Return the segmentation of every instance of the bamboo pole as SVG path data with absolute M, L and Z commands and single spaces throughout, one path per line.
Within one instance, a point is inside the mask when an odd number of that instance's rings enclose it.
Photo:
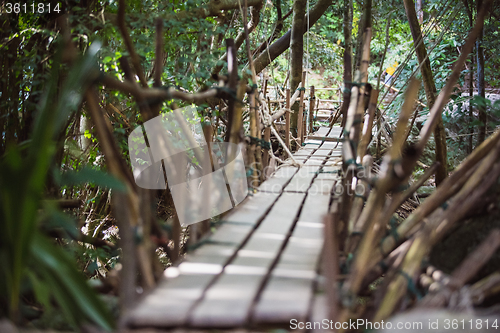
M 445 286 L 445 288 L 436 293 L 429 293 L 419 303 L 418 307 L 423 307 L 427 308 L 434 307 L 440 307 L 444 305 L 449 301 L 448 297 L 451 296 L 451 292 L 455 291 L 461 288 L 488 262 L 491 257 L 500 246 L 500 229 L 493 229 L 490 233 L 476 249 L 466 257 L 458 267 L 452 272 L 449 282 Z
M 313 133 L 314 115 L 315 95 L 315 88 L 314 86 L 310 86 L 310 90 L 309 117 L 309 133 Z
M 356 221 L 358 220 L 365 203 L 366 199 L 370 192 L 371 187 L 369 183 L 369 179 L 371 178 L 371 170 L 373 162 L 373 158 L 369 155 L 366 155 L 363 159 L 363 177 L 359 177 L 358 184 L 362 188 L 363 192 L 355 195 L 349 217 L 348 228 L 348 236 L 345 248 L 347 253 L 350 253 L 354 251 L 361 237 L 362 230 L 363 229 L 356 225 Z M 357 185 L 356 192 L 358 187 Z
M 370 100 L 368 109 L 368 113 L 365 117 L 365 121 L 363 127 L 362 137 L 358 146 L 357 155 L 357 163 L 361 163 L 361 157 L 365 155 L 367 146 L 371 139 L 374 116 L 376 110 L 378 97 L 379 93 L 379 90 L 372 90 L 370 97 Z
M 475 149 L 456 169 L 429 198 L 422 203 L 396 230 L 400 238 L 404 238 L 418 223 L 440 206 L 455 193 L 459 190 L 468 177 L 466 177 L 467 173 L 483 158 L 487 155 L 500 140 L 500 130 L 498 130 Z M 393 237 L 387 237 L 382 243 L 379 249 L 375 249 L 370 262 L 378 262 L 382 257 L 381 250 L 385 253 L 392 251 L 397 244 Z
M 251 184 L 251 188 L 257 188 L 259 184 L 257 164 L 257 159 L 256 155 L 260 148 L 257 148 L 256 145 L 251 145 L 248 149 L 249 153 L 248 158 L 249 163 L 252 168 Z M 257 121 L 258 117 L 258 112 L 256 112 L 255 94 L 249 94 L 250 110 L 250 135 L 255 138 L 258 138 L 257 133 L 259 129 Z
M 300 86 L 300 91 L 299 106 L 297 122 L 297 138 L 300 144 L 302 144 L 303 140 L 303 112 L 304 108 L 303 105 L 304 97 L 305 81 L 305 77 L 306 73 L 305 70 L 302 74 L 302 80 Z
M 482 304 L 485 299 L 500 292 L 500 271 L 496 271 L 472 285 L 469 290 L 470 290 L 471 298 L 474 305 L 478 305 Z
M 307 134 L 307 118 L 305 117 L 303 117 L 303 126 L 302 133 L 301 142 L 303 142 L 305 137 Z M 308 114 L 306 113 L 305 112 L 306 108 L 306 104 L 304 100 L 303 106 L 304 114 Z
M 286 146 L 289 150 L 290 148 L 290 93 L 291 93 L 289 88 L 287 88 L 286 91 L 286 102 L 285 107 L 287 111 L 285 111 L 285 140 Z
M 378 237 L 386 221 L 382 221 L 382 209 L 385 202 L 385 194 L 397 184 L 397 164 L 400 159 L 405 137 L 406 129 L 408 125 L 409 116 L 412 114 L 414 102 L 418 91 L 419 84 L 419 80 L 412 80 L 408 87 L 405 100 L 397 125 L 393 144 L 388 153 L 385 157 L 381 169 L 386 171 L 380 173 L 380 177 L 368 198 L 366 206 L 361 214 L 357 223 L 364 232 L 349 278 L 343 285 L 343 290 L 344 294 L 355 295 L 358 293 L 361 283 L 366 272 L 371 255 Z M 355 304 L 349 304 L 350 307 Z
M 268 150 L 264 149 L 263 151 L 262 158 L 262 166 L 263 168 L 261 174 L 261 182 L 263 182 L 266 178 L 266 171 L 269 164 L 269 160 L 270 156 Z M 268 142 L 270 141 L 270 137 L 271 131 L 270 127 L 265 127 L 264 130 L 264 141 Z M 266 104 L 267 95 L 267 91 L 266 93 L 268 81 L 266 78 L 264 81 L 264 85 L 263 94 L 264 100 L 261 101 Z M 263 107 L 265 106 L 260 106 Z
M 486 156 L 470 178 L 469 178 L 448 208 L 436 218 L 429 221 L 415 239 L 401 267 L 402 274 L 397 276 L 391 283 L 378 311 L 374 317 L 374 321 L 379 321 L 384 319 L 391 315 L 402 296 L 406 293 L 408 283 L 407 278 L 414 279 L 420 270 L 422 260 L 428 253 L 434 244 L 441 239 L 446 234 L 456 221 L 460 219 L 482 196 L 497 179 L 500 173 L 500 162 L 497 162 L 500 149 L 500 145 L 498 145 Z

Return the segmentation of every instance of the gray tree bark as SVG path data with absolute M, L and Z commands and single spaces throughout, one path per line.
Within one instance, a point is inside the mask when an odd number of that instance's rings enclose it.
M 485 91 L 484 68 L 484 53 L 482 43 L 484 31 L 484 26 L 476 41 L 476 50 L 477 72 L 477 81 L 478 95 L 483 98 L 485 98 Z M 487 125 L 487 116 L 485 107 L 482 102 L 479 108 L 479 120 L 484 124 L 480 125 L 478 139 L 477 145 L 484 141 L 486 137 Z M 477 12 L 479 12 L 482 5 L 482 0 L 476 0 L 477 8 Z
M 422 39 L 422 35 L 419 23 L 416 15 L 415 6 L 413 0 L 404 0 L 405 7 L 413 39 L 416 46 L 416 52 L 419 63 L 423 63 L 420 70 L 421 72 L 428 106 L 430 110 L 435 102 L 437 93 L 429 59 L 427 56 L 427 51 L 424 42 L 418 43 Z M 436 177 L 436 185 L 439 185 L 447 176 L 447 150 L 445 132 L 441 114 L 439 114 L 434 132 L 435 146 L 435 160 L 441 164 L 437 167 Z
M 305 16 L 307 0 L 295 0 L 293 4 L 293 19 L 291 31 L 291 38 L 290 47 L 291 57 L 290 88 L 292 92 L 297 89 L 302 79 L 303 63 L 303 36 L 305 28 L 306 18 Z M 299 106 L 297 102 L 290 106 L 293 112 L 291 115 L 291 130 L 293 135 L 297 134 L 298 118 L 298 110 Z

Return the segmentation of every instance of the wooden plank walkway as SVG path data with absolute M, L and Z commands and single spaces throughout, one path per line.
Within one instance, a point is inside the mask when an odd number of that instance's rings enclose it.
M 165 329 L 172 328 L 222 328 L 275 326 L 289 328 L 290 319 L 305 320 L 311 316 L 314 290 L 318 275 L 318 267 L 323 241 L 323 228 L 322 217 L 329 211 L 341 163 L 342 143 L 338 142 L 340 127 L 321 128 L 294 154 L 294 158 L 304 166 L 299 167 L 284 165 L 259 187 L 256 193 L 248 198 L 223 218 L 222 225 L 195 250 L 187 255 L 184 261 L 175 267 L 169 267 L 165 272 L 165 277 L 153 291 L 144 297 L 126 319 L 127 325 L 132 329 L 149 328 Z

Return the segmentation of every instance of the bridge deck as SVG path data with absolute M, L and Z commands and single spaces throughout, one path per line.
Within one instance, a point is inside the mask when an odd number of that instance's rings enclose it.
M 333 193 L 341 164 L 341 145 L 337 139 L 340 135 L 340 127 L 321 128 L 311 137 L 320 139 L 307 139 L 304 146 L 293 155 L 296 160 L 304 164 L 301 168 L 284 165 L 259 187 L 257 193 L 247 199 L 223 218 L 222 225 L 198 248 L 186 256 L 185 260 L 177 266 L 168 268 L 165 272 L 165 279 L 159 283 L 156 289 L 145 297 L 126 319 L 130 328 L 168 328 L 179 327 L 216 328 L 274 326 L 288 327 L 291 319 L 304 320 L 310 317 L 323 242 L 323 227 L 322 218 L 328 211 L 333 199 Z

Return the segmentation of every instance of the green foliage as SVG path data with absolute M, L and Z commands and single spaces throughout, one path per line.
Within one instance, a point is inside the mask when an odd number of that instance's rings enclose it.
M 120 181 L 111 175 L 99 170 L 85 166 L 81 170 L 77 171 L 68 171 L 62 174 L 56 173 L 54 175 L 57 182 L 61 185 L 72 186 L 80 184 L 92 184 L 106 188 L 110 188 L 115 189 L 122 192 L 126 191 L 125 185 Z
M 46 306 L 50 306 L 50 299 L 54 299 L 65 314 L 68 321 L 76 327 L 85 320 L 90 320 L 106 329 L 111 329 L 113 325 L 107 310 L 92 291 L 78 271 L 71 257 L 61 248 L 54 245 L 37 227 L 39 211 L 42 207 L 41 200 L 50 165 L 55 151 L 55 137 L 63 124 L 80 103 L 82 93 L 89 85 L 89 72 L 95 65 L 95 56 L 99 47 L 96 42 L 87 52 L 85 56 L 76 63 L 69 72 L 62 89 L 56 98 L 58 90 L 57 84 L 60 70 L 57 60 L 54 64 L 48 87 L 40 103 L 31 140 L 24 155 L 19 146 L 10 146 L 0 161 L 0 214 L 2 221 L 0 225 L 0 266 L 0 302 L 2 311 L 13 319 L 17 319 L 21 297 L 23 292 L 21 286 L 29 279 L 38 302 Z

